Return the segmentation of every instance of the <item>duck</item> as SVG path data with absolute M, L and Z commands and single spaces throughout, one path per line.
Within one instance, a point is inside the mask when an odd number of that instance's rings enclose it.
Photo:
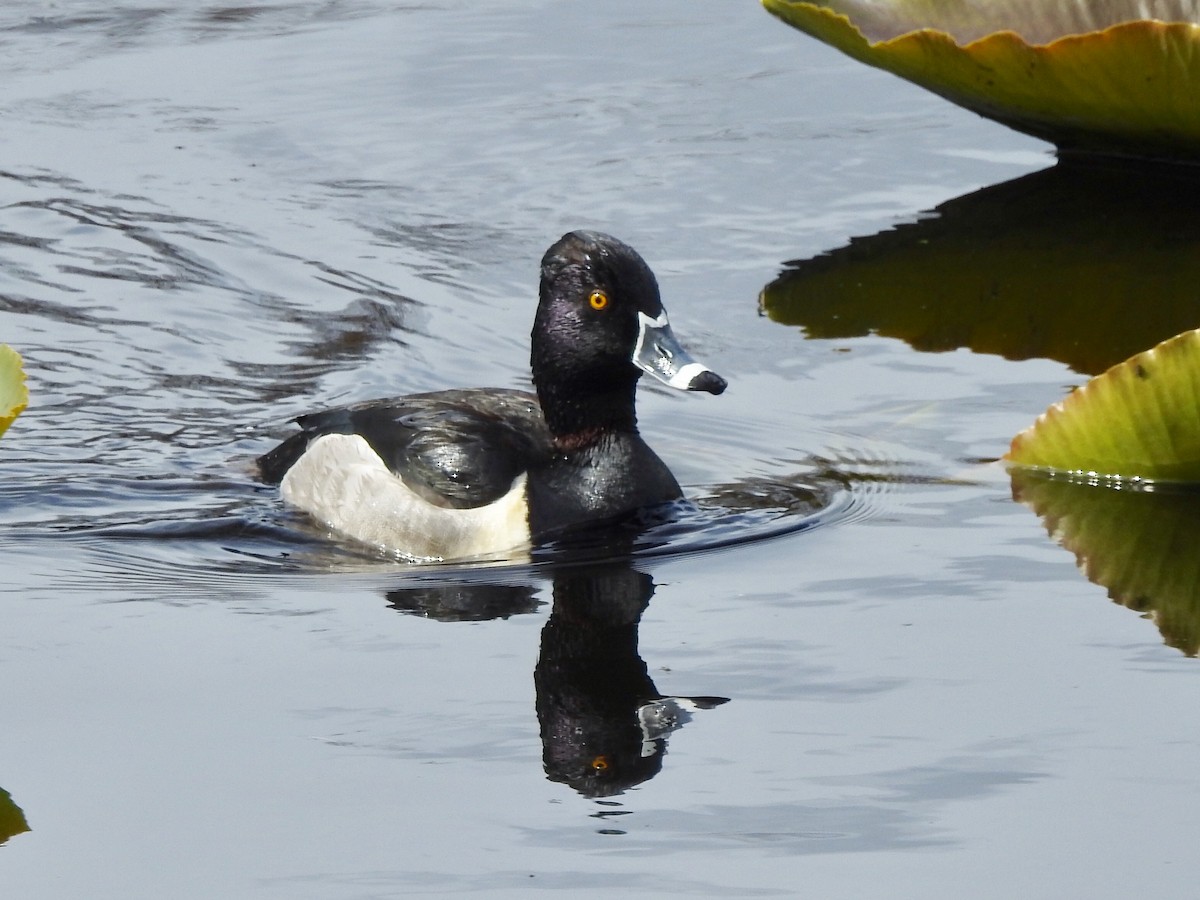
M 257 459 L 262 481 L 278 485 L 283 502 L 305 513 L 335 535 L 414 561 L 443 561 L 514 553 L 579 531 L 624 520 L 683 496 L 678 480 L 639 434 L 635 403 L 638 381 L 644 373 L 675 389 L 719 395 L 728 387 L 725 379 L 689 355 L 673 334 L 652 269 L 631 246 L 606 233 L 580 230 L 567 233 L 549 247 L 541 260 L 538 304 L 531 333 L 530 362 L 534 392 L 504 388 L 457 388 L 353 404 L 297 417 L 300 430 Z

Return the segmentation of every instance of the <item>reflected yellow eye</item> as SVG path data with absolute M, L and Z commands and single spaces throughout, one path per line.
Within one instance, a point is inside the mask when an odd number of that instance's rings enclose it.
M 589 303 L 592 308 L 596 310 L 602 310 L 606 308 L 609 303 L 608 295 L 603 291 L 598 289 L 592 291 L 589 297 Z
M 591 768 L 595 771 L 600 772 L 608 769 L 610 764 L 606 755 L 598 755 L 591 762 Z M 605 302 L 607 302 L 607 298 L 605 298 Z

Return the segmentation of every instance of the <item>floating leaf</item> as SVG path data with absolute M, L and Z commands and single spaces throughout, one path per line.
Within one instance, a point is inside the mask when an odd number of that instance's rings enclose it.
M 21 357 L 7 345 L 0 345 L 0 435 L 2 435 L 16 417 L 28 404 L 28 391 L 25 383 Z
M 1166 643 L 1193 657 L 1200 651 L 1200 556 L 1193 550 L 1200 542 L 1200 505 L 1193 491 L 1157 491 L 1114 489 L 1019 470 L 1012 472 L 1013 498 L 1029 506 L 1042 518 L 1050 535 L 1076 556 L 1080 568 L 1089 580 L 1106 588 L 1111 599 L 1154 620 Z
M 795 261 L 760 293 L 760 308 L 775 322 L 802 326 L 810 338 L 840 338 L 876 334 L 902 339 L 923 352 L 963 348 L 1013 359 L 1041 357 L 1059 360 L 1079 372 L 1094 375 L 1144 349 L 1200 323 L 1200 254 L 1193 252 L 1200 243 L 1200 176 L 1183 166 L 1132 166 L 1109 161 L 1082 164 L 1077 159 L 954 199 L 909 222 L 808 259 Z
M 1064 152 L 1091 152 L 1200 160 L 1200 35 L 1195 5 L 1184 0 L 1054 0 L 991 0 L 972 4 L 950 0 L 762 0 L 767 9 L 781 19 L 861 61 L 890 71 L 980 114 L 1054 143 Z
M 1200 330 L 1192 330 L 1172 338 L 1109 369 L 1049 408 L 1029 429 L 1015 436 L 1006 459 L 1017 465 L 1072 473 L 1096 479 L 1181 482 L 1200 482 Z
M 4 790 L 0 788 L 0 845 L 4 844 L 9 838 L 30 830 L 23 812 L 12 800 L 10 795 Z

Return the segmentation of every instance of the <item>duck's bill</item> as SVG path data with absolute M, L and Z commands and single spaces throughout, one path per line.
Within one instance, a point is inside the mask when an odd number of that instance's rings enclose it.
M 694 360 L 683 348 L 673 334 L 664 311 L 655 319 L 639 312 L 639 334 L 633 357 L 634 364 L 669 386 L 682 390 L 703 391 L 713 394 L 720 394 L 726 389 L 727 382 L 706 366 Z

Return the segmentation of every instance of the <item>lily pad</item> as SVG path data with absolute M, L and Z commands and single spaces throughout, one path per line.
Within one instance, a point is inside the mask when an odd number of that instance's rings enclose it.
M 4 790 L 0 788 L 0 845 L 4 844 L 9 838 L 30 830 L 23 812 L 12 800 L 10 795 Z
M 809 339 L 847 338 L 875 334 L 902 339 L 919 351 L 936 352 L 965 348 L 1010 359 L 1050 358 L 1093 376 L 1138 352 L 1200 324 L 1200 256 L 1193 251 L 1200 243 L 1200 177 L 1190 168 L 1076 159 L 948 201 L 909 222 L 807 259 L 794 261 L 760 293 L 760 309 L 776 323 L 801 326 Z
M 763 0 L 764 6 L 782 20 L 868 64 L 890 71 L 980 114 L 1056 144 L 1062 152 L 1088 152 L 1200 161 L 1200 38 L 1195 4 L 1181 0 L 1054 0 L 991 0 L 974 3 L 958 0 Z
M 1012 473 L 1013 497 L 1038 513 L 1051 537 L 1075 554 L 1080 568 L 1089 580 L 1106 588 L 1109 598 L 1154 620 L 1166 643 L 1192 657 L 1200 653 L 1200 556 L 1193 551 L 1200 541 L 1200 505 L 1193 491 L 1157 491 L 1114 489 L 1019 470 Z
M 1006 458 L 1012 464 L 1113 481 L 1200 483 L 1200 330 L 1192 330 L 1172 338 L 1109 369 L 1049 408 L 1030 428 L 1015 437 Z
M 6 345 L 0 345 L 0 436 L 4 433 L 19 413 L 24 410 L 28 402 L 28 391 L 25 383 L 21 357 L 18 353 Z

